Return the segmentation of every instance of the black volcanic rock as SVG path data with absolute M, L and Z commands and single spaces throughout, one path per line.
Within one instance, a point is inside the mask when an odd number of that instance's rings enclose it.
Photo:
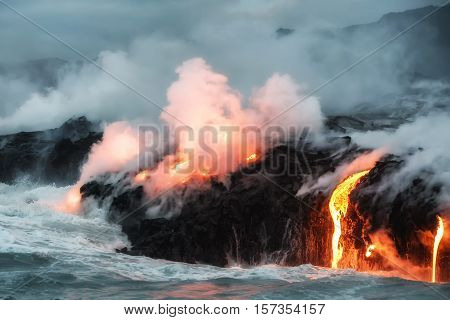
M 143 197 L 142 187 L 133 187 L 126 183 L 126 178 L 112 185 L 99 178 L 84 185 L 81 190 L 84 199 L 93 198 L 109 208 L 109 219 L 113 222 L 119 223 L 133 245 L 126 253 L 145 255 L 151 257 L 193 263 L 201 262 L 219 266 L 223 266 L 233 262 L 252 265 L 264 262 L 287 264 L 309 263 L 311 251 L 305 252 L 305 242 L 296 240 L 302 237 L 303 226 L 311 224 L 318 219 L 328 219 L 327 214 L 314 218 L 317 214 L 301 204 L 295 194 L 304 182 L 305 177 L 319 176 L 334 169 L 340 162 L 356 154 L 357 150 L 351 147 L 348 139 L 338 139 L 330 149 L 320 150 L 307 147 L 301 150 L 293 146 L 279 146 L 270 151 L 261 161 L 232 174 L 227 185 L 212 179 L 200 188 L 188 186 L 179 186 L 172 196 L 183 199 L 179 214 L 168 218 L 147 218 L 145 212 L 154 205 L 161 211 L 170 211 L 170 206 L 163 207 L 161 203 L 171 203 L 172 194 L 165 194 L 163 200 Z M 317 257 L 318 262 L 324 263 L 326 256 Z M 336 153 L 336 149 L 340 150 L 347 146 L 347 152 Z M 322 228 L 321 233 L 325 233 L 327 229 Z M 321 234 L 316 232 L 317 238 Z
M 395 173 L 399 171 L 403 166 L 404 162 L 401 158 L 391 155 L 389 155 L 377 163 L 368 175 L 362 179 L 351 195 L 351 201 L 358 204 L 357 211 L 368 220 L 371 222 L 369 232 L 371 233 L 381 229 L 388 229 L 394 234 L 399 254 L 404 255 L 408 254 L 412 257 L 417 250 L 411 250 L 412 243 L 414 242 L 413 238 L 418 231 L 434 230 L 436 217 L 438 213 L 438 199 L 441 189 L 439 185 L 431 185 L 425 182 L 431 178 L 432 173 L 428 172 L 417 173 L 415 178 L 410 181 L 404 181 L 404 189 L 398 190 L 398 187 L 390 186 L 389 181 L 393 181 Z
M 348 116 L 344 116 L 338 115 L 340 116 L 331 116 L 326 119 L 325 126 L 330 130 L 343 133 L 346 133 L 348 129 L 361 130 L 366 130 L 367 126 L 365 122 L 361 120 L 354 117 Z
M 108 209 L 110 221 L 118 223 L 131 241 L 131 248 L 118 250 L 123 253 L 190 263 L 204 263 L 221 266 L 237 263 L 244 265 L 256 265 L 262 263 L 273 263 L 285 265 L 296 265 L 308 263 L 329 267 L 331 259 L 331 239 L 333 232 L 333 224 L 328 209 L 329 195 L 313 189 L 301 196 L 295 194 L 307 179 L 315 179 L 335 170 L 338 165 L 349 162 L 364 152 L 350 143 L 349 139 L 342 138 L 335 141 L 334 146 L 317 148 L 307 146 L 301 150 L 291 145 L 278 146 L 271 150 L 258 162 L 232 174 L 227 184 L 212 179 L 196 188 L 195 181 L 177 187 L 172 192 L 164 193 L 162 197 L 148 198 L 142 187 L 131 184 L 128 176 L 117 179 L 99 177 L 80 188 L 84 199 L 96 199 L 100 204 Z M 428 173 L 419 174 L 417 178 L 405 183 L 404 189 L 389 188 L 389 179 L 405 165 L 403 157 L 389 155 L 380 160 L 360 182 L 350 195 L 349 209 L 342 225 L 346 249 L 342 261 L 354 261 L 351 256 L 355 251 L 360 257 L 357 263 L 350 265 L 357 269 L 369 263 L 371 267 L 384 266 L 379 259 L 364 260 L 365 249 L 371 242 L 370 235 L 380 230 L 386 231 L 396 247 L 400 258 L 411 261 L 417 266 L 428 266 L 430 262 L 430 248 L 421 241 L 421 234 L 425 232 L 432 233 L 436 230 L 437 200 L 440 190 L 439 186 L 430 186 L 425 183 Z M 439 279 L 449 279 L 447 251 L 441 249 Z M 165 216 L 174 208 L 174 202 L 181 206 L 178 214 Z M 159 217 L 154 216 L 155 210 L 159 213 Z M 153 212 L 149 217 L 147 209 Z
M 96 200 L 103 201 L 103 200 L 111 195 L 115 187 L 111 184 L 102 184 L 96 181 L 91 181 L 81 186 L 80 191 L 84 198 L 92 197 L 96 199 Z
M 59 128 L 44 131 L 30 132 L 23 132 L 15 134 L 0 136 L 0 182 L 7 183 L 11 183 L 18 178 L 26 176 L 33 181 L 44 183 L 55 183 L 58 185 L 67 185 L 75 183 L 79 177 L 80 168 L 90 150 L 91 146 L 102 139 L 102 134 L 99 130 L 98 124 L 91 123 L 84 117 L 74 119 L 70 119 Z

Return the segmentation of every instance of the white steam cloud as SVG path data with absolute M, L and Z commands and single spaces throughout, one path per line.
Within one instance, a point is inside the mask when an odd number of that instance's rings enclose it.
M 302 9 L 302 5 L 290 1 L 275 3 L 269 2 L 251 6 L 241 3 L 231 7 L 224 3 L 220 6 L 223 13 L 212 18 L 198 17 L 198 12 L 186 5 L 187 16 L 180 8 L 167 5 L 162 12 L 177 21 L 166 26 L 164 17 L 154 16 L 163 30 L 159 32 L 151 32 L 131 38 L 131 43 L 123 50 L 105 50 L 98 54 L 92 54 L 98 64 L 161 106 L 166 105 L 165 92 L 174 79 L 172 69 L 186 60 L 199 55 L 231 79 L 231 85 L 248 97 L 255 87 L 275 73 L 290 74 L 293 78 L 307 81 L 311 90 L 326 81 L 378 45 L 398 32 L 396 28 L 391 30 L 382 24 L 379 30 L 371 31 L 367 27 L 356 33 L 345 31 L 334 26 L 329 29 L 322 29 L 326 23 L 314 24 L 314 19 L 301 22 L 294 18 L 292 12 L 310 12 Z M 132 92 L 122 84 L 92 65 L 87 64 L 67 70 L 61 75 L 57 87 L 43 90 L 26 89 L 28 83 L 11 82 L 7 85 L 0 83 L 0 93 L 7 92 L 0 106 L 0 134 L 16 132 L 20 130 L 36 130 L 56 127 L 72 116 L 84 115 L 93 120 L 113 121 L 143 119 L 156 121 L 161 110 L 152 107 L 150 102 Z M 380 98 L 388 94 L 398 94 L 404 86 L 398 77 L 410 69 L 410 55 L 405 55 L 405 43 L 400 39 L 347 74 L 324 88 L 320 92 L 322 108 L 326 114 L 347 112 L 360 102 L 371 102 L 376 105 Z M 287 36 L 277 37 L 276 30 L 281 27 L 292 28 L 296 30 Z M 213 10 L 213 6 L 207 3 L 200 3 L 205 10 Z M 292 101 L 288 99 L 278 102 L 283 107 Z M 104 49 L 116 48 L 105 44 Z M 270 95 L 269 91 L 261 94 Z M 353 2 L 345 5 L 353 6 Z
M 297 103 L 302 96 L 301 87 L 288 75 L 274 74 L 260 89 L 255 89 L 247 107 L 244 107 L 242 95 L 229 86 L 227 77 L 215 71 L 200 57 L 183 62 L 176 70 L 179 78 L 166 90 L 169 103 L 161 114 L 161 119 L 174 130 L 180 127 L 189 126 L 193 131 L 193 138 L 179 137 L 177 153 L 168 155 L 158 165 L 147 173 L 150 179 L 143 179 L 146 191 L 151 195 L 165 190 L 190 178 L 193 174 L 218 176 L 222 178 L 245 162 L 248 155 L 256 152 L 263 153 L 265 147 L 262 140 L 247 144 L 249 138 L 242 136 L 242 129 L 248 126 L 260 127 L 267 121 L 278 115 L 281 106 Z M 125 122 L 116 122 L 106 126 L 102 142 L 94 145 L 84 166 L 79 181 L 69 193 L 61 209 L 67 211 L 77 211 L 80 197 L 79 192 L 80 186 L 96 176 L 108 172 L 132 171 L 137 169 L 137 160 L 139 156 L 139 139 L 136 128 Z M 294 126 L 298 129 L 309 127 L 313 133 L 321 133 L 323 117 L 318 99 L 314 97 L 307 97 L 302 100 L 293 115 L 278 117 L 273 124 L 283 127 Z M 201 142 L 200 130 L 207 125 L 221 133 L 218 141 L 207 141 L 209 149 L 205 149 Z M 189 160 L 189 172 L 176 172 L 178 166 L 186 164 Z M 238 132 L 223 131 L 223 126 L 232 126 L 238 128 Z M 212 150 L 216 158 L 200 163 L 198 159 L 211 157 Z M 186 150 L 190 150 L 194 157 L 188 159 Z M 176 166 L 167 172 L 168 164 Z M 245 155 L 241 152 L 244 148 Z
M 440 204 L 443 209 L 448 209 L 450 205 L 450 156 L 448 148 L 448 138 L 450 135 L 450 115 L 446 112 L 434 112 L 419 117 L 412 122 L 403 125 L 394 131 L 380 131 L 360 133 L 354 133 L 352 136 L 355 142 L 365 147 L 374 148 L 381 148 L 389 153 L 403 156 L 406 161 L 405 165 L 391 177 L 385 183 L 399 191 L 405 188 L 415 178 L 422 172 L 429 172 L 432 174 L 428 178 L 427 185 L 441 185 L 443 188 L 441 194 Z

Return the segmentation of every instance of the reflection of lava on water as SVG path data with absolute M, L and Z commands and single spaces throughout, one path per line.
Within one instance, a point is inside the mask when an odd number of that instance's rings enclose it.
M 259 285 L 229 284 L 225 285 L 221 285 L 210 282 L 201 282 L 199 283 L 193 283 L 174 286 L 172 290 L 159 292 L 156 298 L 161 300 L 166 299 L 169 297 L 179 299 L 226 299 L 231 296 L 238 297 L 241 299 L 248 299 L 261 291 L 264 287 L 268 289 L 276 288 L 276 284 L 267 284 L 263 286 Z

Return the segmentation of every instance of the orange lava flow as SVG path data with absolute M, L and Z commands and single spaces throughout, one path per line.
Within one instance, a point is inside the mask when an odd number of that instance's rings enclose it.
M 348 209 L 349 203 L 349 196 L 351 192 L 356 186 L 362 177 L 368 174 L 370 170 L 364 170 L 366 171 L 359 172 L 352 175 L 347 178 L 336 187 L 331 196 L 329 203 L 329 210 L 333 220 L 334 226 L 334 230 L 332 240 L 332 260 L 331 264 L 332 268 L 338 268 L 338 262 L 341 260 L 343 252 L 343 246 L 339 244 L 339 242 L 341 235 L 341 220 L 346 214 Z
M 444 226 L 442 218 L 438 215 L 438 227 L 436 233 L 436 235 L 434 241 L 433 254 L 432 275 L 432 282 L 435 283 L 436 281 L 436 263 L 438 252 L 440 242 L 444 234 Z
M 135 176 L 135 182 L 140 183 L 141 183 L 150 178 L 151 175 L 149 170 L 146 169 L 141 171 Z

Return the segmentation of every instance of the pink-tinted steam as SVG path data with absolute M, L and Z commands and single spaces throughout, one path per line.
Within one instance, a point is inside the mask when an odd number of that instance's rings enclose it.
M 80 187 L 94 177 L 109 172 L 118 172 L 122 170 L 134 160 L 136 160 L 139 152 L 139 140 L 137 131 L 125 122 L 116 122 L 110 124 L 105 128 L 102 141 L 93 145 L 86 162 L 81 169 L 81 175 L 76 185 L 71 188 L 62 204 L 59 205 L 59 209 L 65 212 L 76 213 L 80 211 L 81 198 Z
M 193 130 L 193 138 L 186 135 L 177 136 L 177 154 L 167 156 L 154 168 L 140 175 L 134 182 L 144 184 L 147 193 L 153 194 L 189 180 L 193 175 L 202 176 L 215 175 L 222 178 L 246 162 L 249 155 L 264 153 L 264 147 L 261 136 L 243 133 L 247 127 L 259 128 L 264 126 L 266 122 L 274 118 L 272 125 L 283 127 L 292 126 L 299 128 L 308 127 L 315 132 L 319 132 L 322 126 L 323 117 L 318 99 L 314 97 L 302 97 L 302 88 L 288 75 L 275 74 L 260 88 L 255 89 L 245 108 L 240 93 L 230 87 L 227 77 L 215 71 L 200 57 L 183 62 L 176 70 L 178 78 L 169 88 L 167 92 L 168 104 L 160 117 L 174 132 L 181 127 L 187 126 Z M 130 162 L 137 159 L 139 150 L 139 140 L 135 129 L 123 121 L 106 126 L 102 142 L 94 145 L 84 166 L 79 180 L 69 193 L 65 202 L 70 212 L 79 210 L 80 196 L 79 187 L 94 177 L 104 173 L 126 170 Z M 200 133 L 205 126 L 214 129 L 218 136 L 205 141 L 210 149 L 206 151 L 200 141 Z M 300 101 L 294 108 L 278 118 L 280 112 Z M 216 156 L 211 159 L 211 148 Z M 181 170 L 184 166 L 188 167 L 189 171 Z M 228 130 L 223 127 L 238 129 Z M 203 162 L 197 161 L 203 157 Z

